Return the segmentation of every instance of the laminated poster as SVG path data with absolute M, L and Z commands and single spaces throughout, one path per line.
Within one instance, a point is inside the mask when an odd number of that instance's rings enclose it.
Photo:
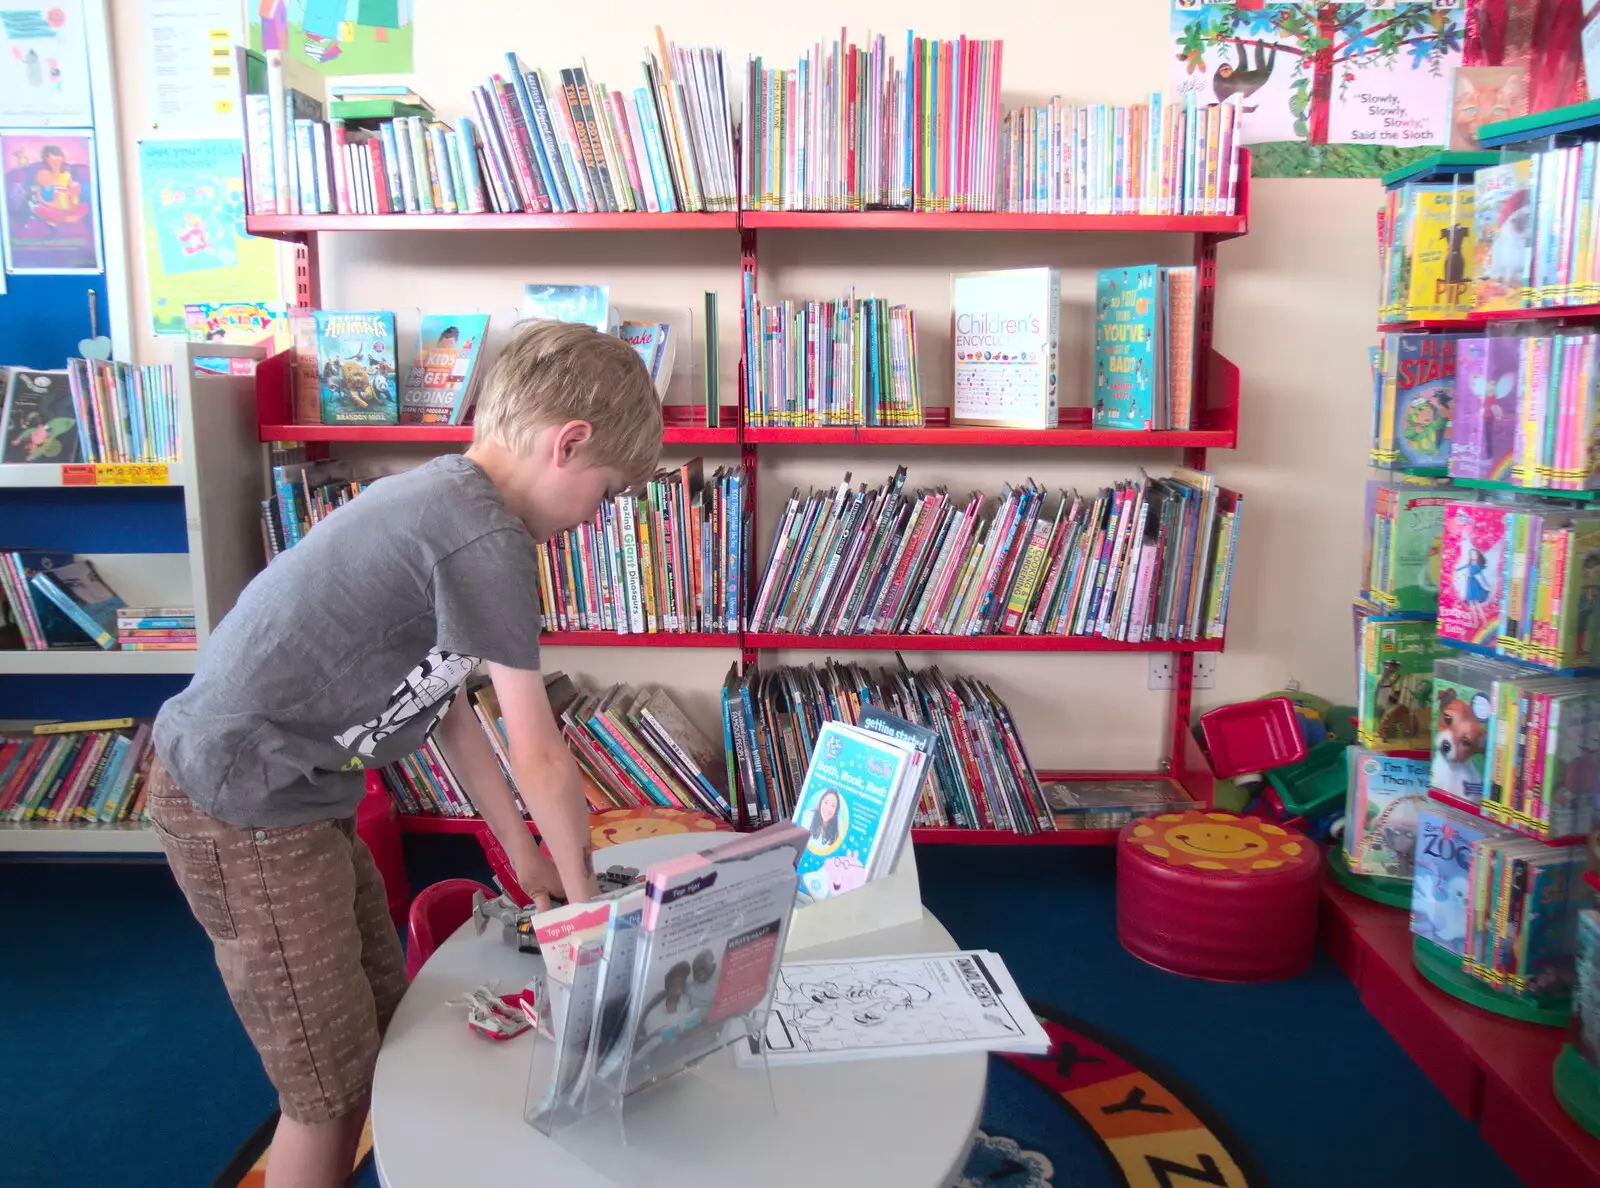
M 247 5 L 250 48 L 260 51 L 279 50 L 302 57 L 324 75 L 400 74 L 413 72 L 413 0 L 251 0 Z
M 246 235 L 241 141 L 237 138 L 144 140 L 139 147 L 146 263 L 154 333 L 186 334 L 185 305 L 199 303 L 277 301 L 278 275 L 273 243 Z
M 86 131 L 42 130 L 0 131 L 0 161 L 3 165 L 4 202 L 0 204 L 0 229 L 6 271 L 18 273 L 100 273 L 102 269 L 93 136 Z
M 89 64 L 81 0 L 51 0 L 47 3 L 8 0 L 0 5 L 0 128 L 33 126 L 86 128 L 93 125 Z

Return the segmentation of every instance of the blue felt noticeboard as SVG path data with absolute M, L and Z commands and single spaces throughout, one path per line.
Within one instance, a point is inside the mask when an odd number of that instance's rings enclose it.
M 7 293 L 0 295 L 0 366 L 19 366 L 42 369 L 65 368 L 67 358 L 80 355 L 78 343 L 90 335 L 88 292 L 95 291 L 97 333 L 109 334 L 109 306 L 105 274 L 25 274 L 6 276 Z

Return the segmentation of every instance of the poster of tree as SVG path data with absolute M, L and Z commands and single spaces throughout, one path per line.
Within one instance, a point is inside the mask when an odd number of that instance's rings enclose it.
M 1444 145 L 1448 142 L 1451 71 L 1462 62 L 1463 19 L 1458 0 L 1374 0 L 1368 3 L 1281 3 L 1265 0 L 1207 3 L 1173 0 L 1173 88 L 1178 95 L 1194 94 L 1201 104 L 1236 98 L 1242 103 L 1242 142 L 1253 147 L 1255 176 L 1375 176 Z

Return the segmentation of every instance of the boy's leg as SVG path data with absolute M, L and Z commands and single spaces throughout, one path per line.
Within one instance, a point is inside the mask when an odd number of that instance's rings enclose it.
M 366 1110 L 380 1037 L 379 1009 L 361 924 L 362 884 L 352 823 L 332 821 L 275 829 L 235 828 L 204 815 L 157 767 L 152 774 L 147 802 L 177 882 L 213 943 L 218 966 L 235 1007 L 278 1093 L 285 1120 L 269 1160 L 270 1183 L 312 1187 L 342 1185 L 350 1171 Z
M 351 836 L 356 878 L 356 917 L 362 940 L 361 962 L 373 994 L 380 1033 L 385 1030 L 409 983 L 406 975 L 404 952 L 390 914 L 385 885 L 367 846 L 358 836 Z

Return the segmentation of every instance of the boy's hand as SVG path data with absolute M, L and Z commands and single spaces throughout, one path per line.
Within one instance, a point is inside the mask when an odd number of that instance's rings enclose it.
M 540 850 L 528 835 L 526 846 L 517 846 L 519 852 L 509 855 L 518 884 L 531 901 L 537 911 L 550 910 L 552 897 L 566 898 L 560 875 L 553 861 Z

